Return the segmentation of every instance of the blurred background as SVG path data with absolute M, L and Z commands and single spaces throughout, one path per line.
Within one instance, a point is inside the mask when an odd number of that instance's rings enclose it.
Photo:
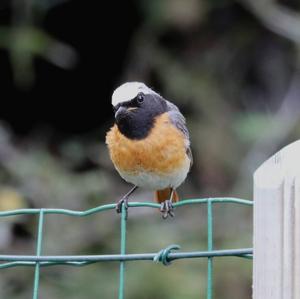
M 114 124 L 110 100 L 113 90 L 123 82 L 133 80 L 142 81 L 179 106 L 186 118 L 191 135 L 194 164 L 188 179 L 178 190 L 182 198 L 229 196 L 252 199 L 252 173 L 265 160 L 283 146 L 297 139 L 300 133 L 300 86 L 299 82 L 300 4 L 298 0 L 221 0 L 174 0 L 90 1 L 86 3 L 76 0 L 0 0 L 0 75 L 2 108 L 0 112 L 0 210 L 23 208 L 63 208 L 83 210 L 116 201 L 130 188 L 117 174 L 110 161 L 104 141 L 106 132 Z M 136 209 L 129 211 L 128 236 L 128 253 L 155 252 L 171 244 L 180 244 L 184 250 L 206 250 L 206 206 L 194 206 L 176 210 L 176 218 L 163 221 L 159 213 L 151 209 Z M 75 220 L 71 217 L 50 215 L 46 217 L 43 254 L 106 254 L 119 252 L 119 217 L 113 211 Z M 204 298 L 206 281 L 206 259 L 173 262 L 171 268 L 144 262 L 127 263 L 126 296 L 132 299 L 158 298 L 163 299 Z M 41 269 L 41 298 L 116 298 L 118 283 L 118 263 L 97 264 L 81 268 L 57 266 Z M 230 205 L 215 205 L 214 240 L 216 249 L 252 247 L 252 208 Z M 219 258 L 214 261 L 214 292 L 217 299 L 251 298 L 251 261 L 235 258 Z M 0 254 L 35 254 L 37 221 L 35 217 L 16 216 L 0 220 Z M 0 297 L 15 299 L 31 298 L 34 268 L 1 269 L 0 284 Z M 152 194 L 140 189 L 132 198 L 139 201 L 152 201 Z

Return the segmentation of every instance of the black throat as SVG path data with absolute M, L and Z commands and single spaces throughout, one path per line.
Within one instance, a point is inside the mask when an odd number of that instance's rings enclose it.
M 134 115 L 129 114 L 119 119 L 116 119 L 116 123 L 120 132 L 128 138 L 131 139 L 140 140 L 146 138 L 149 134 L 154 125 L 155 121 L 155 116 L 148 117 L 150 116 L 143 114 L 145 113 L 138 113 Z

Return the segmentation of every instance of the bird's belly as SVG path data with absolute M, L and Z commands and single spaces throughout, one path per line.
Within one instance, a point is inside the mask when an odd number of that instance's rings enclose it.
M 161 190 L 169 187 L 176 188 L 184 181 L 186 177 L 189 170 L 189 162 L 184 165 L 179 169 L 173 171 L 168 173 L 162 174 L 162 173 L 147 171 L 141 169 L 133 173 L 131 172 L 123 171 L 119 169 L 118 170 L 119 173 L 124 180 L 140 187 L 151 190 Z
M 141 187 L 155 190 L 159 190 L 168 187 L 178 187 L 184 180 L 189 170 L 190 165 L 190 161 L 186 153 L 185 141 L 181 132 L 171 124 L 167 116 L 163 115 L 158 120 L 148 136 L 141 140 L 133 140 L 126 137 L 120 133 L 116 125 L 108 132 L 106 141 L 108 146 L 111 158 L 116 168 L 120 174 L 125 180 Z

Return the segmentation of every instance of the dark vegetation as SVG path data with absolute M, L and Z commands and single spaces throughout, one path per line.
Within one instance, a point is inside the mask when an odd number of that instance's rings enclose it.
M 110 99 L 113 89 L 123 82 L 131 80 L 143 81 L 179 106 L 186 117 L 191 134 L 194 164 L 191 174 L 179 191 L 183 198 L 230 196 L 252 199 L 252 172 L 268 157 L 283 145 L 298 138 L 300 130 L 299 44 L 300 40 L 299 5 L 297 0 L 267 1 L 242 0 L 238 1 L 158 0 L 92 2 L 55 0 L 5 0 L 0 2 L 0 73 L 2 108 L 0 112 L 0 210 L 28 207 L 52 207 L 84 210 L 105 203 L 114 202 L 130 188 L 117 174 L 109 160 L 105 144 L 105 133 L 113 123 Z M 170 244 L 180 244 L 183 250 L 206 250 L 206 206 L 194 208 L 186 207 L 176 211 L 176 219 L 162 221 L 158 212 L 146 209 L 137 209 L 130 211 L 128 227 L 128 252 L 155 252 Z M 117 253 L 119 249 L 119 217 L 113 212 L 79 219 L 61 216 L 46 216 L 44 254 L 92 254 Z M 127 264 L 126 289 L 127 298 L 204 298 L 206 279 L 206 260 L 192 260 L 175 262 L 170 268 L 144 262 Z M 118 282 L 118 263 L 105 263 L 77 269 L 59 266 L 41 270 L 41 298 L 116 298 Z M 215 249 L 251 247 L 251 208 L 219 205 L 215 209 Z M 233 258 L 222 258 L 215 261 L 215 299 L 251 298 L 251 262 Z M 36 218 L 21 216 L 1 220 L 0 233 L 0 251 L 4 254 L 33 254 L 35 250 Z M 33 268 L 16 268 L 1 271 L 0 298 L 31 298 Z M 141 201 L 151 200 L 153 195 L 141 189 L 132 199 Z

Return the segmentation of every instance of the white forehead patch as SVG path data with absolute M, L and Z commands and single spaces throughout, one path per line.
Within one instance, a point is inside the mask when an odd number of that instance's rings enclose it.
M 115 106 L 123 102 L 129 101 L 133 99 L 141 92 L 145 94 L 151 94 L 155 93 L 152 89 L 148 88 L 144 83 L 138 82 L 127 82 L 118 87 L 113 93 L 112 98 L 112 105 Z

